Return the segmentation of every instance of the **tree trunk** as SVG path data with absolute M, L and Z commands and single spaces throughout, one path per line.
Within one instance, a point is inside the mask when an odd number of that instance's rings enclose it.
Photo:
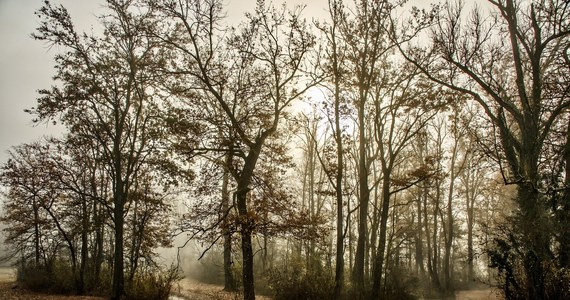
M 231 251 L 232 245 L 232 235 L 230 227 L 227 221 L 224 221 L 226 225 L 224 229 L 224 243 L 223 241 L 224 248 L 223 252 L 224 260 L 224 291 L 235 291 L 237 288 L 232 269 L 232 255 Z M 232 155 L 230 150 L 226 157 L 226 164 L 224 167 L 224 171 L 222 181 L 222 208 L 225 216 L 229 213 L 230 202 L 230 198 L 228 189 L 229 181 L 229 167 L 231 163 L 232 159 Z
M 243 264 L 242 271 L 242 275 L 244 295 L 244 300 L 254 300 L 255 298 L 254 280 L 253 261 L 253 251 L 251 238 L 253 226 L 251 218 L 248 213 L 247 200 L 248 186 L 243 186 L 238 184 L 238 189 L 236 193 L 237 205 L 239 214 L 241 234 L 242 254 Z
M 383 172 L 384 176 L 382 184 L 382 201 L 381 218 L 379 234 L 379 244 L 377 248 L 373 271 L 373 280 L 372 295 L 371 299 L 380 299 L 382 294 L 382 285 L 381 287 L 384 261 L 384 253 L 386 249 L 387 239 L 387 222 L 389 215 L 390 193 L 390 174 L 391 170 L 384 168 Z
M 244 294 L 244 300 L 255 300 L 254 276 L 253 261 L 252 233 L 255 225 L 251 213 L 248 209 L 247 200 L 247 196 L 250 190 L 249 186 L 253 177 L 254 170 L 263 144 L 266 138 L 271 133 L 267 132 L 263 135 L 255 140 L 257 141 L 251 147 L 248 154 L 244 160 L 244 164 L 237 181 L 236 199 L 239 218 L 239 224 L 241 233 L 242 255 L 243 264 L 242 269 L 242 275 Z
M 376 251 L 378 232 L 380 224 L 380 213 L 378 201 L 380 197 L 379 194 L 379 184 L 374 184 L 373 206 L 372 221 L 370 229 L 370 238 L 368 248 L 366 252 L 367 256 L 365 259 L 365 275 L 370 276 L 371 272 L 371 268 L 374 260 L 376 256 Z M 380 176 L 378 174 L 377 168 L 374 167 L 372 168 L 374 176 L 373 179 L 375 183 L 378 182 Z
M 39 208 L 36 202 L 35 195 L 33 198 L 33 202 L 32 207 L 33 205 L 34 221 L 34 240 L 35 262 L 35 266 L 37 267 L 39 266 L 40 258 L 40 239 L 39 218 Z
M 359 144 L 358 163 L 359 201 L 358 235 L 356 253 L 354 259 L 354 267 L 352 275 L 352 279 L 356 285 L 356 288 L 361 291 L 363 290 L 364 278 L 364 269 L 365 253 L 367 238 L 368 210 L 370 194 L 368 183 L 368 172 L 366 154 L 366 136 L 364 112 L 365 106 L 365 96 L 362 94 L 358 108 Z
M 565 163 L 565 189 L 562 195 L 562 203 L 560 211 L 560 227 L 563 231 L 559 233 L 559 268 L 570 268 L 570 119 L 567 129 L 566 146 L 564 151 Z
M 437 275 L 434 271 L 434 265 L 432 252 L 433 252 L 432 246 L 431 233 L 428 220 L 428 204 L 427 206 L 428 198 L 428 190 L 426 186 L 422 186 L 423 214 L 423 219 L 426 236 L 426 242 L 427 256 L 428 260 L 427 263 L 427 267 L 428 273 L 430 277 L 430 284 L 435 285 L 438 290 L 439 288 L 437 281 Z M 438 220 L 434 219 L 434 223 Z
M 120 178 L 117 178 L 116 182 L 115 193 L 113 217 L 114 217 L 114 253 L 113 274 L 112 291 L 111 300 L 117 300 L 121 299 L 124 293 L 124 239 L 123 235 L 124 231 L 124 206 L 126 195 L 124 191 L 124 184 Z
M 438 234 L 439 230 L 438 217 L 440 210 L 440 198 L 441 194 L 440 191 L 441 187 L 441 183 L 439 179 L 436 179 L 436 193 L 434 201 L 435 205 L 433 211 L 433 224 L 432 245 L 433 249 L 432 253 L 431 275 L 431 280 L 433 284 L 433 288 L 437 290 L 437 291 L 441 291 L 441 284 L 439 276 L 439 257 L 440 252 Z
M 94 262 L 94 276 L 95 284 L 98 285 L 100 280 L 101 266 L 103 263 L 103 256 L 104 230 L 103 213 L 97 207 L 96 200 L 94 203 L 94 212 L 95 234 L 95 240 L 94 259 L 93 264 Z
M 417 222 L 417 226 L 415 238 L 415 257 L 417 269 L 419 272 L 420 279 L 423 279 L 425 276 L 424 258 L 423 251 L 423 238 L 422 207 L 422 202 L 421 204 L 422 195 L 419 195 L 416 202 L 417 214 L 418 217 Z
M 89 220 L 89 216 L 87 206 L 87 199 L 84 197 L 82 197 L 82 219 L 81 242 L 81 260 L 79 273 L 79 277 L 77 289 L 77 293 L 81 296 L 84 292 L 84 286 L 86 269 L 88 257 L 88 242 Z
M 453 225 L 454 221 L 453 216 L 453 209 L 452 205 L 454 192 L 455 180 L 457 176 L 456 165 L 457 155 L 459 144 L 459 138 L 455 129 L 454 131 L 455 139 L 452 152 L 450 171 L 450 179 L 446 211 L 446 226 L 444 262 L 444 276 L 445 288 L 447 292 L 451 291 L 453 289 L 452 284 L 452 271 L 453 271 L 451 259 L 451 254 L 454 235 L 454 230 Z
M 467 281 L 470 282 L 474 280 L 474 256 L 473 239 L 474 217 L 474 204 L 476 195 L 475 194 L 475 173 L 473 173 L 471 163 L 468 163 L 467 173 L 465 175 L 464 185 L 465 185 L 466 202 L 467 218 L 467 266 L 468 268 Z
M 529 249 L 523 253 L 523 265 L 526 277 L 527 295 L 527 299 L 547 299 L 545 287 L 545 275 L 544 262 L 548 261 L 549 253 L 549 239 L 550 235 L 545 220 L 545 208 L 541 202 L 539 192 L 529 183 L 518 185 L 518 195 L 517 199 L 521 208 L 521 214 L 519 224 L 522 228 L 522 236 L 524 245 Z
M 333 19 L 331 34 L 333 68 L 334 100 L 334 109 L 335 119 L 334 130 L 336 146 L 337 162 L 337 169 L 335 183 L 335 192 L 337 205 L 336 218 L 337 216 L 336 233 L 336 255 L 335 276 L 334 299 L 341 299 L 344 282 L 344 259 L 343 204 L 343 182 L 344 162 L 343 158 L 344 152 L 342 141 L 342 133 L 340 123 L 340 119 L 341 93 L 340 89 L 341 79 L 341 72 L 339 64 L 339 56 L 336 37 L 336 29 L 339 21 L 341 6 L 334 0 L 330 0 L 329 5 L 331 8 L 330 12 Z

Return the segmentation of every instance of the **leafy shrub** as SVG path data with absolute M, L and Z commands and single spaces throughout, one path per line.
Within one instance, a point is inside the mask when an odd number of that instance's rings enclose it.
M 384 299 L 391 299 L 412 300 L 417 298 L 413 293 L 415 289 L 419 286 L 419 280 L 417 277 L 411 276 L 409 272 L 401 267 L 395 266 L 389 266 L 386 276 L 385 285 L 383 290 L 385 295 Z
M 180 274 L 178 269 L 174 267 L 170 267 L 168 270 L 160 272 L 153 272 L 149 271 L 136 275 L 132 282 L 126 288 L 127 299 L 140 300 L 164 300 L 168 299 L 173 286 L 177 281 L 181 279 Z
M 498 273 L 497 278 L 499 285 L 505 298 L 510 300 L 529 299 L 529 291 L 535 288 L 528 285 L 527 275 L 524 270 L 524 258 L 521 250 L 522 248 L 511 240 L 496 238 L 492 248 L 486 250 L 490 258 L 490 267 L 497 269 Z M 570 299 L 570 270 L 566 268 L 558 268 L 554 259 L 538 262 L 544 276 L 541 282 L 544 284 L 543 288 L 547 299 Z
M 18 283 L 22 288 L 31 290 L 36 291 L 44 291 L 48 289 L 52 284 L 50 275 L 46 267 L 42 265 L 38 266 L 31 264 L 26 264 L 18 267 L 17 272 L 17 279 Z
M 274 269 L 269 272 L 269 287 L 273 292 L 276 300 L 299 299 L 332 299 L 334 288 L 334 277 L 331 271 L 324 268 L 318 265 L 308 270 L 300 260 L 295 260 L 287 266 L 284 265 Z
M 35 291 L 39 291 L 62 294 L 70 294 L 75 292 L 75 278 L 70 266 L 66 261 L 58 260 L 54 260 L 51 264 L 47 265 L 23 264 L 18 267 L 17 280 L 19 284 L 22 288 Z

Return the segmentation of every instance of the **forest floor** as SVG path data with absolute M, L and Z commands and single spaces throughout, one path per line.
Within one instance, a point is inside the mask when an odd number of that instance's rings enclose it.
M 41 293 L 25 290 L 18 287 L 15 281 L 16 279 L 14 268 L 4 267 L 0 267 L 0 299 L 3 300 L 5 299 L 24 300 L 102 300 L 107 298 L 88 296 L 57 295 Z M 173 289 L 171 300 L 227 300 L 240 299 L 243 295 L 236 293 L 231 293 L 223 291 L 223 286 L 203 283 L 187 278 L 183 278 Z M 258 296 L 257 299 L 264 300 L 269 300 L 269 297 Z
M 228 300 L 241 299 L 242 294 L 236 293 L 231 293 L 223 291 L 223 287 L 218 285 L 202 283 L 189 278 L 183 278 L 173 289 L 173 294 L 170 299 L 175 300 Z M 11 268 L 0 267 L 0 299 L 31 300 L 101 300 L 106 298 L 87 296 L 77 296 L 53 295 L 29 291 L 19 288 L 15 282 L 15 270 Z M 488 289 L 483 289 L 479 290 L 456 291 L 455 300 L 498 300 L 502 299 L 498 294 L 496 290 Z M 270 300 L 271 298 L 264 296 L 257 296 L 256 298 L 262 300 Z

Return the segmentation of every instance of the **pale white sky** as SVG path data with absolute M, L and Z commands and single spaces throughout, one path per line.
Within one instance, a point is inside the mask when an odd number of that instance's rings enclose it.
M 56 49 L 50 49 L 42 42 L 33 40 L 30 36 L 38 25 L 38 18 L 33 14 L 42 4 L 42 0 L 0 0 L 0 88 L 0 165 L 8 159 L 7 151 L 13 146 L 36 140 L 45 135 L 59 135 L 62 129 L 52 125 L 32 125 L 32 116 L 25 113 L 24 109 L 35 106 L 38 89 L 48 88 L 52 85 L 53 67 L 53 59 Z M 54 4 L 61 3 L 69 10 L 75 24 L 80 30 L 89 31 L 92 25 L 97 23 L 95 15 L 101 12 L 101 6 L 102 0 L 81 1 L 77 0 L 51 0 Z M 327 0 L 276 0 L 275 3 L 286 2 L 288 6 L 303 4 L 307 6 L 305 11 L 306 17 L 322 19 L 327 17 Z M 244 11 L 250 11 L 255 5 L 255 0 L 226 0 L 226 10 L 230 18 L 242 18 Z M 410 0 L 410 4 L 426 7 L 432 0 Z
M 53 67 L 53 57 L 56 49 L 49 50 L 46 45 L 41 42 L 33 40 L 30 36 L 39 23 L 34 11 L 41 7 L 42 0 L 0 0 L 0 63 L 0 164 L 4 163 L 8 156 L 6 152 L 13 146 L 23 143 L 33 141 L 44 135 L 58 134 L 62 129 L 52 125 L 41 125 L 34 127 L 31 122 L 32 116 L 24 112 L 24 109 L 35 106 L 38 89 L 48 88 L 52 85 Z M 94 14 L 100 7 L 97 1 L 62 0 L 61 2 L 70 12 L 81 29 L 89 30 L 89 24 L 93 24 L 96 20 Z

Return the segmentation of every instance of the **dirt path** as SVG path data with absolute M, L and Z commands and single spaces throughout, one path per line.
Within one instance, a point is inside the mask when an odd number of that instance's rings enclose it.
M 173 292 L 171 298 L 173 300 L 181 300 L 185 299 L 200 300 L 227 300 L 242 299 L 243 295 L 239 293 L 232 293 L 223 291 L 223 286 L 203 283 L 189 278 L 184 278 L 173 288 Z M 256 299 L 263 300 L 269 300 L 272 298 L 256 295 Z
M 0 267 L 0 282 L 14 282 L 16 278 L 15 270 L 14 268 L 6 267 Z
M 498 290 L 494 289 L 484 289 L 480 290 L 473 290 L 457 291 L 455 295 L 455 299 L 458 300 L 501 300 L 502 298 Z

